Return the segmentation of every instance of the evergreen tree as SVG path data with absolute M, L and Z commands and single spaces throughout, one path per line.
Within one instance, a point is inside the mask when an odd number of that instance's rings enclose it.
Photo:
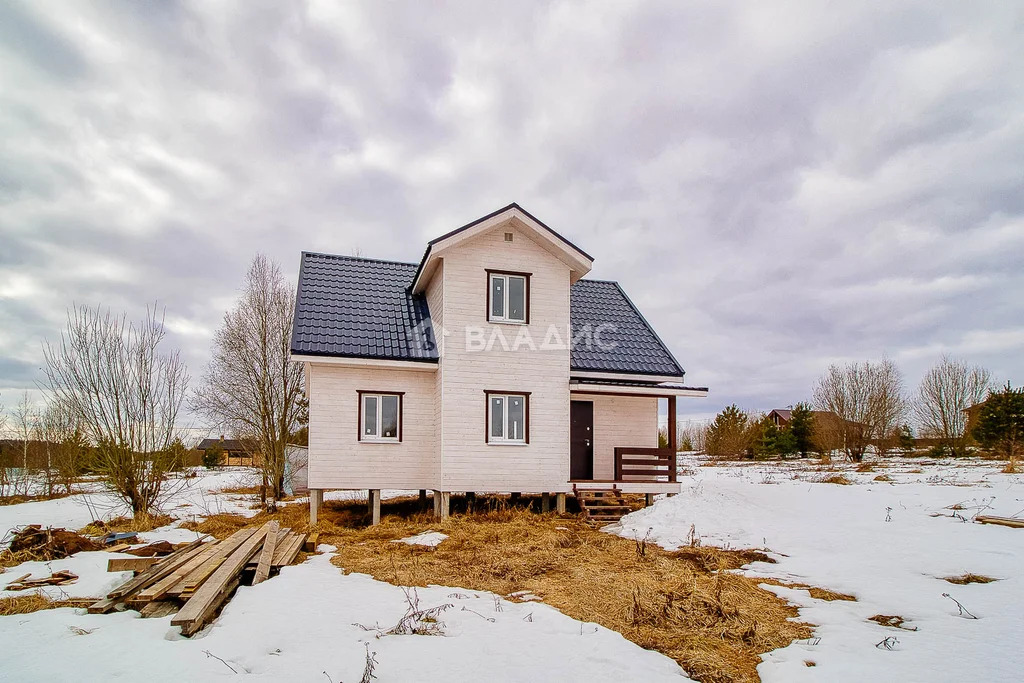
M 788 430 L 792 438 L 794 451 L 799 453 L 801 457 L 807 457 L 809 451 L 813 449 L 812 437 L 814 426 L 814 416 L 808 405 L 801 402 L 796 405 L 791 414 L 791 420 Z
M 898 440 L 898 448 L 904 455 L 912 453 L 915 446 L 915 442 L 912 430 L 909 424 L 904 424 L 899 431 Z
M 766 416 L 750 428 L 753 433 L 751 448 L 755 459 L 763 459 L 771 456 L 776 453 L 776 446 L 780 430 L 778 428 L 771 419 Z
M 991 392 L 981 408 L 978 420 L 973 430 L 973 436 L 984 448 L 996 451 L 1009 459 L 1020 456 L 1024 446 L 1024 388 L 1013 389 L 1009 383 L 999 392 Z
M 202 461 L 203 465 L 208 469 L 214 469 L 220 466 L 223 455 L 223 450 L 219 444 L 215 444 L 203 452 Z
M 746 453 L 750 442 L 750 430 L 749 417 L 734 404 L 729 406 L 719 413 L 708 429 L 706 439 L 705 449 L 708 455 L 717 456 L 737 456 Z

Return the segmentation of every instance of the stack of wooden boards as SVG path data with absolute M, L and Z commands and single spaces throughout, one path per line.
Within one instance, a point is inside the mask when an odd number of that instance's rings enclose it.
M 138 572 L 134 578 L 109 593 L 106 598 L 88 607 L 90 613 L 106 613 L 123 603 L 126 607 L 139 610 L 144 617 L 161 617 L 177 612 L 171 623 L 180 626 L 182 634 L 190 636 L 208 622 L 240 584 L 255 585 L 269 578 L 271 571 L 293 563 L 306 542 L 305 534 L 279 528 L 278 522 L 271 521 L 258 528 L 240 529 L 225 540 L 207 543 L 201 538 L 164 557 L 152 558 L 110 559 L 107 570 L 122 571 L 130 569 Z

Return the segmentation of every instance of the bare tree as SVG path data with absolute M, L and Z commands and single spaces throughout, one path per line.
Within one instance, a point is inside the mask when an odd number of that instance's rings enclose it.
M 244 289 L 234 308 L 226 313 L 221 326 L 215 334 L 212 357 L 200 387 L 195 391 L 192 403 L 195 410 L 209 417 L 217 426 L 228 429 L 244 441 L 252 444 L 263 470 L 263 502 L 273 509 L 283 494 L 285 450 L 289 437 L 304 420 L 304 375 L 302 365 L 290 360 L 290 337 L 295 305 L 295 289 L 285 280 L 278 265 L 260 253 L 253 259 L 247 274 Z
M 134 515 L 147 514 L 159 504 L 166 474 L 173 466 L 168 451 L 176 432 L 175 422 L 186 393 L 189 376 L 177 350 L 161 355 L 160 345 L 165 336 L 162 313 L 158 317 L 155 306 L 139 324 L 129 322 L 125 316 L 116 316 L 106 309 L 74 306 L 68 313 L 68 326 L 57 345 L 45 344 L 44 349 L 47 386 L 53 397 L 79 421 L 94 449 L 94 469 L 101 474 L 108 489 L 130 507 Z
M 886 359 L 878 363 L 865 362 L 849 364 L 843 367 L 833 365 L 819 380 L 814 392 L 814 399 L 817 409 L 833 413 L 837 418 L 837 428 L 842 437 L 843 447 L 851 461 L 860 462 L 872 440 L 886 438 L 900 422 L 907 412 L 907 402 L 904 395 L 902 374 L 892 361 Z
M 918 390 L 918 399 L 914 409 L 923 430 L 939 438 L 953 456 L 965 455 L 968 438 L 967 431 L 967 409 L 985 399 L 991 384 L 991 376 L 988 370 L 978 366 L 970 367 L 964 362 L 943 355 L 940 361 L 924 375 Z
M 65 494 L 70 494 L 75 481 L 84 471 L 86 467 L 87 446 L 84 429 L 78 415 L 68 406 L 59 400 L 50 400 L 43 411 L 38 426 L 39 439 L 45 452 L 48 494 L 52 497 L 55 484 L 63 486 Z
M 8 481 L 11 489 L 10 494 L 28 496 L 32 494 L 31 488 L 32 480 L 30 465 L 35 465 L 34 458 L 37 445 L 35 438 L 39 415 L 37 409 L 26 389 L 22 395 L 12 412 L 14 434 L 19 455 L 19 467 L 13 469 Z
M 9 477 L 6 459 L 2 457 L 2 451 L 0 451 L 0 498 L 6 497 L 9 493 Z M 0 434 L 5 433 L 8 418 L 3 404 L 0 402 Z

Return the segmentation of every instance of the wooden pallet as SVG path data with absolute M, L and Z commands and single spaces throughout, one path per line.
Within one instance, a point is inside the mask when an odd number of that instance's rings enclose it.
M 596 489 L 577 489 L 574 485 L 574 492 L 587 522 L 601 526 L 617 522 L 625 515 L 631 512 L 632 508 L 625 501 L 621 491 L 612 484 L 608 488 Z
M 127 563 L 121 559 L 108 562 L 108 571 L 137 570 L 137 575 L 88 607 L 90 613 L 107 613 L 120 605 L 139 610 L 142 616 L 156 618 L 174 615 L 170 623 L 181 627 L 181 632 L 187 636 L 194 634 L 210 621 L 241 584 L 253 585 L 266 580 L 282 567 L 294 563 L 306 541 L 306 535 L 281 528 L 276 520 L 257 528 L 244 528 L 221 541 L 206 542 L 202 538 L 162 558 L 145 558 L 151 562 Z

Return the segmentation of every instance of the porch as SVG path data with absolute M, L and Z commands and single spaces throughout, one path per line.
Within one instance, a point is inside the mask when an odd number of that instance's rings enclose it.
M 571 458 L 569 484 L 575 492 L 588 491 L 615 490 L 625 494 L 674 494 L 680 491 L 677 469 L 677 395 L 686 395 L 695 390 L 662 384 L 650 384 L 642 386 L 630 381 L 627 394 L 621 391 L 624 383 L 606 382 L 599 385 L 591 382 L 573 385 L 570 434 Z M 667 401 L 666 446 L 658 445 L 658 400 Z M 600 449 L 600 457 L 595 458 L 595 445 Z

